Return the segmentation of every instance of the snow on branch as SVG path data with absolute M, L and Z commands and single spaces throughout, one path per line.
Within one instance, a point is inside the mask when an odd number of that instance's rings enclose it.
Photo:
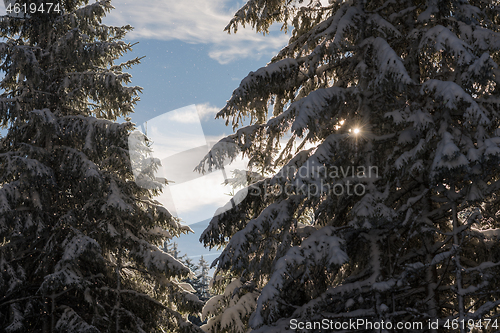
M 497 301 L 487 301 L 476 310 L 472 313 L 469 313 L 467 317 L 470 318 L 478 320 L 484 319 L 486 315 L 490 315 L 493 310 L 497 308 L 500 304 L 500 300 L 495 300 Z
M 408 74 L 401 58 L 388 43 L 385 39 L 378 37 L 375 38 L 371 37 L 365 40 L 361 45 L 362 47 L 369 44 L 372 45 L 374 50 L 373 55 L 378 69 L 376 78 L 373 84 L 377 86 L 384 84 L 386 80 L 391 79 L 398 83 L 407 84 L 415 84 Z
M 211 172 L 215 170 L 223 169 L 228 159 L 231 161 L 235 159 L 238 155 L 240 151 L 237 144 L 238 140 L 238 134 L 232 134 L 222 139 L 213 146 L 196 167 L 194 171 L 200 172 L 202 173 Z M 248 131 L 242 131 L 246 133 L 244 135 L 242 132 L 243 137 Z M 252 141 L 248 139 L 248 143 Z M 246 128 L 242 129 L 245 130 Z
M 54 175 L 54 171 L 39 160 L 23 156 L 18 152 L 9 152 L 0 154 L 0 160 L 4 165 L 6 172 L 0 176 L 0 181 L 5 181 L 14 175 L 22 171 L 29 173 L 32 178 L 43 179 L 49 181 L 53 179 Z
M 54 127 L 54 129 L 57 125 L 56 124 L 57 122 L 55 117 L 53 113 L 47 108 L 40 110 L 34 110 L 29 113 L 35 115 L 38 117 L 37 121 L 41 121 L 44 126 L 50 125 Z
M 190 274 L 190 270 L 179 261 L 177 260 L 169 254 L 164 252 L 157 247 L 135 236 L 131 231 L 127 229 L 126 238 L 127 246 L 130 251 L 132 257 L 142 266 L 151 272 L 162 272 L 167 277 L 177 277 L 182 278 L 187 276 Z
M 426 32 L 419 45 L 419 50 L 423 51 L 427 47 L 433 47 L 435 52 L 450 52 L 454 57 L 459 65 L 467 65 L 471 63 L 475 57 L 472 51 L 474 49 L 446 27 L 438 25 L 433 27 Z
M 337 106 L 346 99 L 346 93 L 348 89 L 337 87 L 329 87 L 331 88 L 318 89 L 297 101 L 293 102 L 287 110 L 281 114 L 269 120 L 267 124 L 268 128 L 268 132 L 274 131 L 287 132 L 291 124 L 291 129 L 297 136 L 301 137 L 305 130 L 315 131 L 316 123 L 317 120 L 330 115 L 325 115 L 325 110 L 330 111 L 330 109 L 336 110 Z
M 235 279 L 228 284 L 222 295 L 217 295 L 208 300 L 203 309 L 202 318 L 204 320 L 208 319 L 207 323 L 201 327 L 203 330 L 209 332 L 217 332 L 224 331 L 234 333 L 244 333 L 248 331 L 248 327 L 246 323 L 247 319 L 254 312 L 256 305 L 256 300 L 258 296 L 258 292 L 254 291 L 246 291 L 243 284 L 239 279 Z
M 232 209 L 226 210 L 225 208 L 223 213 L 217 214 L 213 217 L 208 226 L 201 235 L 199 239 L 205 246 L 220 248 L 227 244 L 227 238 L 231 237 L 238 231 L 242 229 L 247 225 L 248 219 L 248 211 L 253 211 L 256 217 L 264 208 L 266 204 L 274 201 L 271 196 L 265 197 L 269 179 L 264 179 L 256 182 L 238 192 L 242 192 L 246 194 L 238 204 Z M 211 265 L 212 268 L 217 264 L 218 260 L 216 258 Z M 232 205 L 231 199 L 225 206 Z
M 372 14 L 366 21 L 366 22 L 369 26 L 372 25 L 376 28 L 376 30 L 382 34 L 383 38 L 399 37 L 402 35 L 401 34 L 394 26 L 379 15 L 377 14 Z
M 384 192 L 380 192 L 368 185 L 368 191 L 354 206 L 352 211 L 353 219 L 349 224 L 361 226 L 364 228 L 371 228 L 371 222 L 378 220 L 381 220 L 389 222 L 395 220 L 397 217 L 397 213 L 391 208 L 385 205 L 384 201 L 386 200 L 389 195 L 388 191 Z
M 74 12 L 77 17 L 81 19 L 86 19 L 93 18 L 97 19 L 102 17 L 106 15 L 106 13 L 115 8 L 111 4 L 111 0 L 101 0 L 91 4 L 87 4 L 84 6 L 79 8 Z
M 276 0 L 250 0 L 235 13 L 234 17 L 225 28 L 224 31 L 231 32 L 231 29 L 235 34 L 238 29 L 238 25 L 245 27 L 246 24 L 250 23 L 257 32 L 269 33 L 268 28 L 275 22 L 283 22 L 284 26 L 294 12 L 295 11 L 290 1 Z
M 289 57 L 295 57 L 295 52 L 299 56 L 304 56 L 309 50 L 309 43 L 322 40 L 323 42 L 331 40 L 336 33 L 339 23 L 351 6 L 353 4 L 347 3 L 343 3 L 338 10 L 335 11 L 334 15 L 330 16 L 323 21 L 319 23 L 306 32 L 297 37 L 291 39 L 288 45 L 281 50 L 273 59 L 273 61 Z
M 346 10 L 345 14 L 340 17 L 338 21 L 334 20 L 333 24 L 325 31 L 324 30 L 323 34 L 328 36 L 331 32 L 335 31 L 333 41 L 333 45 L 340 48 L 346 45 L 347 40 L 346 35 L 353 30 L 357 30 L 359 26 L 358 24 L 361 19 L 361 14 L 360 10 L 356 7 L 350 7 Z
M 413 128 L 418 131 L 424 130 L 431 126 L 434 122 L 430 113 L 424 111 L 420 109 L 417 109 L 413 111 L 411 115 L 407 117 L 407 121 L 409 122 L 413 122 Z
M 444 132 L 442 138 L 442 140 L 438 143 L 431 169 L 432 171 L 431 175 L 436 176 L 439 172 L 443 172 L 447 173 L 451 170 L 456 170 L 457 168 L 464 167 L 468 166 L 469 162 L 464 154 L 462 154 L 460 150 L 454 142 L 454 137 L 448 132 Z
M 418 143 L 412 149 L 405 151 L 397 158 L 395 162 L 395 166 L 397 169 L 401 169 L 408 164 L 412 162 L 417 160 L 419 157 L 419 153 L 424 152 L 427 145 L 425 139 L 420 139 Z
M 311 235 L 298 246 L 289 249 L 285 255 L 278 260 L 268 282 L 263 289 L 257 301 L 257 307 L 255 312 L 250 321 L 251 327 L 258 327 L 267 322 L 263 317 L 264 308 L 267 313 L 280 312 L 276 308 L 280 306 L 277 301 L 280 297 L 281 291 L 289 288 L 291 283 L 295 281 L 314 280 L 314 276 L 307 276 L 309 272 L 313 270 L 312 267 L 317 265 L 322 266 L 326 263 L 325 269 L 330 270 L 340 267 L 343 264 L 348 261 L 348 257 L 342 248 L 343 240 L 335 235 L 335 228 L 331 227 L 324 227 Z
M 188 283 L 180 283 L 176 281 L 172 281 L 169 285 L 169 299 L 173 301 L 177 306 L 177 310 L 184 313 L 197 313 L 201 311 L 203 307 L 203 302 L 193 293 L 197 291 Z
M 271 95 L 293 90 L 303 82 L 307 80 L 307 77 L 301 73 L 299 69 L 304 60 L 287 58 L 267 65 L 254 72 L 250 72 L 248 76 L 243 79 L 237 89 L 235 89 L 231 97 L 224 108 L 216 114 L 217 118 L 225 118 L 227 123 L 232 119 L 233 130 L 243 121 L 243 117 L 247 117 L 250 111 L 250 116 L 253 123 L 257 120 L 262 121 L 259 117 L 265 119 L 265 114 L 267 110 L 267 102 Z
M 264 209 L 257 218 L 250 220 L 245 228 L 235 233 L 218 259 L 218 268 L 232 267 L 233 270 L 238 271 L 255 266 L 256 270 L 249 270 L 248 274 L 260 274 L 258 267 L 262 267 L 262 263 L 258 261 L 254 262 L 248 256 L 248 250 L 252 249 L 253 252 L 268 252 L 267 256 L 255 258 L 271 262 L 273 261 L 276 250 L 272 237 L 284 230 L 289 229 L 293 221 L 293 212 L 297 210 L 301 199 L 300 196 L 293 196 L 282 201 L 271 204 Z M 251 246 L 256 243 L 261 244 L 256 247 Z
M 472 228 L 473 231 L 482 235 L 487 238 L 500 238 L 500 229 L 486 229 L 482 230 L 480 229 L 476 229 Z M 484 264 L 486 264 L 485 262 Z
M 59 292 L 69 287 L 86 285 L 86 281 L 87 277 L 82 274 L 79 266 L 86 260 L 102 260 L 101 252 L 101 248 L 97 241 L 78 232 L 76 235 L 68 236 L 61 245 L 64 249 L 64 252 L 54 268 L 54 273 L 45 276 L 42 284 L 40 285 L 39 290 L 43 294 Z
M 117 185 L 115 181 L 111 180 L 109 187 L 109 191 L 106 199 L 106 203 L 101 207 L 101 211 L 104 212 L 108 211 L 111 209 L 115 209 L 122 212 L 130 212 L 128 213 L 135 211 L 131 204 L 126 202 L 126 198 L 127 198 Z
M 464 117 L 469 123 L 474 124 L 478 123 L 482 125 L 488 124 L 490 121 L 485 110 L 482 109 L 472 97 L 472 96 L 463 90 L 460 86 L 453 82 L 449 81 L 443 81 L 435 79 L 432 79 L 425 82 L 422 86 L 420 93 L 422 95 L 426 95 L 433 92 L 436 101 L 442 101 L 443 105 L 450 110 L 460 110 L 462 101 L 469 105 L 465 108 Z
M 491 72 L 490 69 L 494 69 L 498 68 L 498 64 L 490 57 L 490 53 L 489 52 L 485 52 L 469 66 L 467 72 L 474 75 L 474 76 L 479 78 L 489 72 Z M 467 75 L 464 72 L 463 76 Z
M 208 153 L 202 160 L 195 169 L 195 171 L 203 173 L 221 169 L 232 161 L 241 153 L 249 155 L 255 149 L 254 145 L 256 140 L 262 139 L 265 125 L 261 124 L 256 124 L 247 126 L 240 129 L 234 134 L 228 136 L 222 139 L 213 146 Z
M 64 309 L 63 313 L 57 322 L 55 326 L 55 330 L 62 332 L 71 332 L 94 333 L 99 333 L 100 331 L 94 326 L 89 324 L 82 318 L 71 308 L 62 304 L 61 309 Z

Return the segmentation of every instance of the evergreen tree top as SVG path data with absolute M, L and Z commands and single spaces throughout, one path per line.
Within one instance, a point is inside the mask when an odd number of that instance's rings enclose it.
M 4 94 L 0 102 L 0 107 L 7 112 L 2 113 L 2 125 L 5 126 L 16 119 L 20 120 L 13 108 L 22 101 L 30 109 L 50 108 L 56 115 L 77 115 L 92 116 L 113 120 L 131 113 L 138 99 L 137 94 L 142 88 L 135 86 L 126 87 L 132 76 L 122 70 L 140 62 L 137 58 L 118 64 L 113 63 L 131 49 L 131 44 L 120 40 L 133 28 L 129 26 L 119 27 L 110 27 L 101 23 L 103 16 L 113 8 L 110 0 L 103 0 L 91 4 L 87 1 L 61 2 L 61 13 L 35 13 L 23 18 L 4 16 L 0 19 L 0 36 L 7 40 L 0 45 L 0 57 L 5 60 L 0 68 L 6 75 L 0 87 L 10 94 Z M 28 3 L 22 0 L 19 4 Z

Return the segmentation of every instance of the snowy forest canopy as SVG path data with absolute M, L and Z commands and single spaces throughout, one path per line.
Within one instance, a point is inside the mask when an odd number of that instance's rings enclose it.
M 232 125 L 235 133 L 221 140 L 197 167 L 201 172 L 220 167 L 225 158 L 236 158 L 237 151 L 223 148 L 234 142 L 249 159 L 251 170 L 261 175 L 246 188 L 249 194 L 234 210 L 215 217 L 200 239 L 205 245 L 225 248 L 216 263 L 215 285 L 223 296 L 211 299 L 203 309 L 210 319 L 204 328 L 211 332 L 283 332 L 293 329 L 321 332 L 321 327 L 305 327 L 303 323 L 341 323 L 357 319 L 379 323 L 423 323 L 422 329 L 406 328 L 410 331 L 469 331 L 468 323 L 488 320 L 498 324 L 499 306 L 499 172 L 500 137 L 499 118 L 500 4 L 496 1 L 329 1 L 328 7 L 315 0 L 296 7 L 293 2 L 250 0 L 236 14 L 225 30 L 235 33 L 239 26 L 249 25 L 264 33 L 274 22 L 293 25 L 291 41 L 266 66 L 248 74 L 217 116 Z M 373 331 L 364 325 L 344 331 Z M 377 169 L 370 175 L 351 171 Z M 472 331 L 498 330 L 477 326 Z M 250 119 L 251 125 L 244 126 L 243 119 Z M 392 327 L 386 331 L 406 331 Z
M 0 84 L 0 124 L 9 131 L 0 140 L 0 331 L 11 332 L 250 332 L 323 331 L 315 325 L 308 328 L 303 323 L 343 323 L 350 320 L 375 323 L 422 323 L 421 328 L 385 328 L 397 332 L 495 331 L 498 327 L 500 297 L 499 193 L 500 183 L 500 68 L 500 2 L 476 0 L 357 0 L 301 3 L 287 0 L 249 0 L 226 26 L 228 33 L 248 24 L 258 32 L 266 32 L 274 22 L 292 28 L 289 43 L 266 66 L 248 74 L 217 116 L 232 125 L 234 133 L 218 142 L 196 168 L 201 173 L 219 168 L 242 152 L 250 161 L 242 181 L 234 180 L 233 185 L 243 185 L 236 207 L 214 217 L 200 239 L 206 246 L 224 248 L 216 262 L 210 300 L 187 284 L 196 280 L 188 266 L 163 247 L 165 241 L 190 230 L 155 200 L 163 185 L 155 179 L 155 164 L 141 175 L 149 187 L 137 186 L 130 161 L 128 137 L 135 127 L 129 119 L 142 88 L 132 85 L 127 69 L 139 63 L 139 58 L 116 63 L 133 46 L 122 40 L 131 27 L 110 27 L 100 21 L 112 8 L 110 0 L 90 1 L 57 1 L 59 12 L 0 17 L 0 70 L 6 73 Z M 133 149 L 147 160 L 153 144 L 145 138 Z M 200 313 L 205 324 L 199 327 L 190 320 Z M 367 325 L 343 331 L 372 332 Z

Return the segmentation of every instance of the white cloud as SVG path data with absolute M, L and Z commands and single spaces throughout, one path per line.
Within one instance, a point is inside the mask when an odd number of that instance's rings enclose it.
M 258 58 L 263 55 L 270 57 L 286 44 L 289 36 L 283 34 L 262 36 L 249 28 L 245 29 L 240 28 L 237 34 L 228 34 L 222 30 L 229 22 L 238 8 L 234 7 L 228 8 L 232 1 L 224 0 L 194 0 L 190 1 L 168 0 L 143 0 L 139 1 L 115 0 L 112 5 L 117 9 L 110 12 L 105 20 L 105 24 L 116 25 L 124 25 L 129 24 L 134 27 L 134 31 L 129 34 L 129 38 L 134 39 L 140 38 L 166 40 L 180 40 L 185 42 L 210 45 L 209 56 L 223 64 L 238 59 L 249 57 Z
M 198 107 L 194 105 L 190 105 L 190 106 L 182 108 L 167 112 L 160 116 L 164 119 L 161 120 L 166 123 L 170 123 L 174 122 L 184 124 L 196 124 L 200 123 L 200 118 L 197 111 Z M 174 124 L 175 127 L 179 124 Z
M 218 112 L 220 111 L 220 108 L 213 106 L 208 103 L 204 103 L 202 104 L 196 104 L 196 108 L 198 115 L 201 120 L 213 119 Z
M 198 114 L 196 106 L 193 104 L 188 106 L 168 112 L 149 120 L 143 126 L 143 130 L 153 142 L 154 156 L 160 159 L 163 159 L 176 154 L 198 147 L 206 145 L 207 143 Z
M 239 59 L 251 57 L 257 59 L 263 56 L 267 59 L 276 54 L 279 49 L 286 45 L 290 36 L 278 31 L 273 31 L 270 35 L 264 36 L 249 27 L 245 28 L 240 26 L 237 34 L 229 34 L 223 30 L 230 21 L 234 14 L 245 1 L 239 1 L 239 7 L 234 0 L 193 0 L 189 1 L 177 0 L 143 0 L 137 1 L 115 0 L 111 3 L 115 7 L 104 20 L 105 24 L 119 26 L 130 24 L 135 29 L 127 36 L 132 39 L 180 40 L 189 43 L 210 45 L 209 56 L 223 64 Z M 6 15 L 5 8 L 0 5 L 0 15 Z M 328 0 L 321 0 L 322 5 L 327 6 Z M 16 0 L 7 0 L 13 3 Z
M 221 109 L 208 103 L 200 104 L 192 105 L 171 111 L 167 112 L 160 116 L 149 121 L 151 122 L 176 123 L 174 126 L 178 126 L 180 124 L 200 124 L 200 121 L 203 120 L 213 119 L 220 110 Z
M 223 172 L 219 170 L 187 182 L 178 184 L 174 183 L 164 189 L 163 193 L 157 198 L 171 213 L 181 218 L 188 224 L 195 223 L 212 217 L 217 208 L 224 206 L 231 198 L 228 194 L 232 189 L 228 186 L 223 185 L 225 178 Z M 230 177 L 233 169 L 246 169 L 248 159 L 238 159 L 225 168 L 225 176 Z

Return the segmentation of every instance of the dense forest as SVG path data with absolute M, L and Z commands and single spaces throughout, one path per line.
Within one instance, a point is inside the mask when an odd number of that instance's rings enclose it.
M 234 131 L 216 143 L 195 170 L 201 173 L 212 171 L 243 155 L 249 160 L 248 168 L 226 182 L 237 188 L 230 209 L 214 216 L 199 240 L 206 246 L 224 249 L 213 265 L 216 270 L 209 282 L 208 266 L 203 259 L 196 264 L 175 250 L 175 237 L 192 231 L 155 199 L 166 184 L 154 176 L 160 161 L 151 157 L 155 144 L 138 132 L 130 117 L 143 89 L 133 85 L 128 69 L 140 63 L 140 58 L 119 62 L 134 46 L 123 39 L 132 26 L 115 27 L 104 24 L 101 19 L 112 10 L 111 0 L 54 0 L 50 12 L 45 1 L 19 0 L 17 9 L 37 4 L 29 14 L 0 16 L 0 70 L 5 74 L 0 83 L 0 124 L 7 134 L 0 137 L 0 332 L 229 332 L 233 333 L 322 332 L 499 332 L 500 278 L 500 197 L 500 68 L 500 2 L 471 0 L 333 0 L 327 1 L 249 0 L 236 13 L 225 29 L 229 34 L 248 24 L 258 33 L 268 33 L 273 23 L 292 33 L 288 44 L 264 66 L 244 78 L 217 115 Z M 131 159 L 147 165 L 138 176 Z

